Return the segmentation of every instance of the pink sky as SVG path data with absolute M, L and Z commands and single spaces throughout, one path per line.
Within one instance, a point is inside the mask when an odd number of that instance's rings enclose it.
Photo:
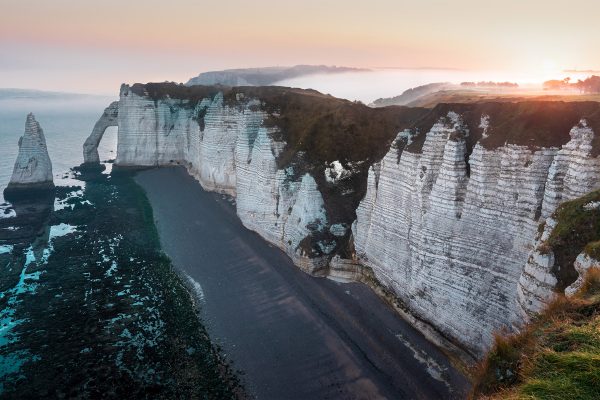
M 106 0 L 102 2 L 63 0 L 0 0 L 0 87 L 16 87 L 85 92 L 114 93 L 121 82 L 174 80 L 183 81 L 205 70 L 276 65 L 321 64 L 363 67 L 424 67 L 456 68 L 477 71 L 490 70 L 543 80 L 558 74 L 564 69 L 600 69 L 600 55 L 598 51 L 600 2 L 593 0 L 552 1 L 532 0 L 477 1 L 473 0 L 422 0 L 418 1 L 376 0 L 366 1 L 320 0 L 286 1 L 282 0 L 226 1 L 158 0 L 128 1 Z

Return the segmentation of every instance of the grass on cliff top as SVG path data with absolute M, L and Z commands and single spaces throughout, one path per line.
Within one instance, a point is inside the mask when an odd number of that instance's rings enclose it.
M 505 93 L 494 91 L 488 91 L 480 89 L 468 90 L 462 88 L 460 89 L 449 89 L 436 91 L 432 93 L 427 93 L 408 103 L 405 105 L 416 107 L 434 108 L 437 105 L 443 103 L 473 103 L 496 102 L 514 102 L 539 101 L 554 102 L 559 101 L 572 102 L 593 101 L 600 102 L 600 95 L 596 94 L 572 94 L 568 93 L 562 94 L 550 94 L 509 92 Z
M 314 177 L 325 200 L 328 218 L 331 223 L 343 222 L 349 224 L 356 218 L 355 211 L 366 191 L 367 173 L 370 166 L 383 158 L 398 133 L 416 124 L 430 110 L 397 106 L 381 108 L 372 108 L 360 103 L 334 97 L 314 90 L 272 86 L 229 87 L 225 86 L 187 86 L 170 83 L 133 84 L 130 90 L 139 95 L 147 95 L 156 101 L 167 97 L 184 100 L 192 107 L 204 98 L 211 98 L 219 92 L 223 93 L 225 104 L 235 107 L 250 99 L 259 99 L 262 103 L 261 107 L 269 116 L 266 125 L 279 127 L 279 139 L 287 143 L 277 162 L 281 169 L 292 164 L 297 175 L 309 173 Z M 331 162 L 339 160 L 347 169 L 352 161 L 356 174 L 340 184 L 332 185 L 325 180 L 325 169 Z M 243 93 L 243 99 L 238 97 Z
M 576 257 L 585 250 L 587 254 L 600 260 L 600 208 L 585 209 L 586 204 L 600 201 L 600 190 L 596 190 L 580 198 L 561 204 L 554 214 L 557 224 L 546 243 L 548 248 L 553 251 L 555 258 L 553 272 L 558 280 L 557 289 L 563 290 L 577 279 L 578 275 L 573 266 Z
M 222 92 L 225 104 L 233 106 L 243 101 L 237 99 L 237 94 L 243 94 L 246 99 L 259 98 L 263 104 L 262 108 L 272 117 L 266 123 L 279 126 L 282 138 L 289 145 L 280 157 L 280 165 L 286 165 L 297 151 L 305 151 L 309 160 L 318 163 L 331 162 L 337 160 L 343 162 L 352 161 L 377 160 L 383 157 L 398 132 L 413 125 L 427 113 L 426 109 L 395 106 L 375 109 L 358 102 L 354 102 L 324 94 L 314 90 L 271 86 L 230 87 L 226 86 L 188 86 L 167 82 L 161 83 L 133 84 L 130 90 L 139 95 L 147 95 L 156 101 L 167 97 L 184 100 L 193 104 Z
M 484 361 L 476 368 L 474 387 L 470 398 L 503 399 L 572 399 L 591 400 L 600 398 L 600 270 L 594 267 L 587 274 L 584 286 L 576 296 L 570 299 L 561 296 L 550 305 L 546 311 L 533 321 L 519 334 L 507 337 L 497 336 L 495 344 Z
M 595 132 L 600 132 L 600 102 L 569 102 L 527 101 L 518 103 L 502 102 L 492 102 L 465 104 L 439 104 L 430 111 L 415 127 L 420 133 L 406 150 L 419 153 L 425 140 L 425 135 L 434 123 L 451 111 L 459 113 L 469 131 L 467 139 L 467 146 L 470 152 L 475 143 L 481 140 L 481 145 L 488 149 L 493 149 L 509 144 L 527 146 L 533 149 L 541 147 L 558 147 L 567 143 L 570 139 L 569 131 L 584 117 Z M 483 130 L 480 126 L 482 114 L 489 116 L 489 127 L 486 139 L 482 138 Z M 593 144 L 593 156 L 600 154 L 600 135 L 596 135 Z

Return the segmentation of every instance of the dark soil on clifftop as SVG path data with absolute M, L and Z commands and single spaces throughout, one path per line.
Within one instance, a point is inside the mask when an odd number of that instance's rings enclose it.
M 349 226 L 356 218 L 355 211 L 366 192 L 368 169 L 382 159 L 399 132 L 409 128 L 415 134 L 405 151 L 420 152 L 427 133 L 436 122 L 452 111 L 460 114 L 467 130 L 467 160 L 478 140 L 486 148 L 493 149 L 509 144 L 527 146 L 532 149 L 561 146 L 569 142 L 569 131 L 584 117 L 593 129 L 600 133 L 600 102 L 497 102 L 466 104 L 440 104 L 432 109 L 392 106 L 377 108 L 368 107 L 361 103 L 341 99 L 312 90 L 273 86 L 257 87 L 189 86 L 172 83 L 133 84 L 131 89 L 135 94 L 148 96 L 157 101 L 168 97 L 182 100 L 182 106 L 193 107 L 204 98 L 212 98 L 219 92 L 223 93 L 225 104 L 234 107 L 245 106 L 251 99 L 260 99 L 262 108 L 269 116 L 264 125 L 279 127 L 276 139 L 287 143 L 284 151 L 279 155 L 278 162 L 280 168 L 292 166 L 296 179 L 309 172 L 313 176 L 324 199 L 329 224 L 341 223 Z M 335 183 L 328 182 L 325 176 L 326 169 L 334 161 L 339 161 L 346 170 L 353 172 Z M 311 235 L 308 242 L 302 244 L 303 248 L 313 255 L 320 254 L 316 241 L 334 239 L 326 232 L 318 235 Z M 483 115 L 490 117 L 486 139 L 480 126 Z M 594 140 L 594 155 L 600 154 L 600 134 Z M 334 253 L 349 255 L 347 249 L 338 247 Z
M 256 87 L 188 86 L 172 83 L 133 84 L 130 90 L 141 96 L 148 96 L 156 101 L 166 98 L 185 100 L 185 106 L 192 108 L 204 98 L 212 98 L 219 92 L 223 93 L 225 104 L 234 107 L 242 106 L 252 99 L 260 99 L 261 107 L 269 116 L 265 125 L 279 127 L 279 135 L 274 139 L 286 142 L 286 147 L 277 160 L 281 168 L 293 166 L 296 179 L 309 172 L 313 176 L 324 199 L 328 219 L 331 224 L 342 223 L 349 226 L 356 217 L 355 211 L 366 192 L 368 170 L 371 165 L 383 158 L 398 133 L 413 126 L 428 113 L 428 109 L 397 106 L 381 108 L 370 108 L 361 103 L 337 98 L 312 90 L 272 86 Z M 334 161 L 339 161 L 345 168 L 354 171 L 348 177 L 333 184 L 325 180 L 325 169 Z M 317 238 L 311 236 L 311 243 L 302 243 L 306 250 L 318 253 Z
M 467 147 L 472 148 L 480 139 L 482 145 L 489 150 L 508 144 L 527 146 L 533 149 L 545 147 L 558 147 L 567 143 L 570 139 L 569 132 L 584 117 L 595 132 L 600 132 L 600 103 L 594 102 L 557 102 L 529 101 L 516 103 L 500 102 L 477 103 L 471 104 L 439 104 L 419 122 L 414 127 L 419 133 L 407 150 L 413 152 L 420 152 L 425 139 L 425 135 L 429 130 L 441 117 L 445 117 L 449 111 L 453 111 L 461 115 L 465 124 L 469 131 L 467 139 Z M 480 126 L 483 115 L 489 116 L 489 127 L 486 138 L 482 139 L 483 130 Z M 600 135 L 596 135 L 594 142 L 594 155 L 600 154 Z

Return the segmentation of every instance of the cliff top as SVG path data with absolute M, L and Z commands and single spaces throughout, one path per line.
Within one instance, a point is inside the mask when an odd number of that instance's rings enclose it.
M 170 83 L 133 84 L 130 89 L 135 95 L 151 97 L 155 102 L 168 98 L 182 100 L 182 106 L 194 108 L 203 98 L 212 98 L 218 93 L 223 93 L 224 103 L 230 107 L 245 106 L 253 99 L 260 99 L 260 107 L 268 116 L 265 125 L 280 127 L 277 139 L 286 142 L 285 150 L 278 157 L 279 167 L 293 166 L 296 174 L 310 173 L 315 179 L 325 199 L 328 217 L 334 222 L 351 222 L 355 217 L 355 210 L 366 191 L 368 169 L 373 163 L 382 159 L 399 132 L 412 126 L 430 111 L 425 109 L 396 106 L 383 108 L 372 108 L 360 103 L 337 98 L 312 90 L 273 86 L 258 87 L 254 86 L 237 87 L 219 86 L 187 86 Z M 344 180 L 333 184 L 325 178 L 325 169 L 336 160 L 346 169 L 353 171 Z
M 583 117 L 597 134 L 594 143 L 594 155 L 600 154 L 600 103 L 594 101 L 574 102 L 552 101 L 532 101 L 510 102 L 498 101 L 471 103 L 442 103 L 429 110 L 417 107 L 393 106 L 374 108 L 321 93 L 315 90 L 270 86 L 261 87 L 255 86 L 232 87 L 226 86 L 187 86 L 171 83 L 133 84 L 130 90 L 139 95 L 147 95 L 156 100 L 168 97 L 187 101 L 193 105 L 205 98 L 211 98 L 222 91 L 226 104 L 233 105 L 237 100 L 237 95 L 242 94 L 248 98 L 257 98 L 261 100 L 266 111 L 273 116 L 272 122 L 280 126 L 288 144 L 296 150 L 310 150 L 310 157 L 320 161 L 356 161 L 383 157 L 384 153 L 372 151 L 371 147 L 387 147 L 399 131 L 409 128 L 417 133 L 407 151 L 419 152 L 429 129 L 450 111 L 458 113 L 469 130 L 468 145 L 471 147 L 482 138 L 483 130 L 480 126 L 483 115 L 489 117 L 489 126 L 486 137 L 481 143 L 487 148 L 496 148 L 508 144 L 542 147 L 562 146 L 570 140 L 569 132 Z M 283 154 L 282 161 L 287 162 L 289 154 Z
M 212 98 L 218 93 L 223 93 L 225 104 L 232 106 L 245 103 L 251 99 L 259 99 L 262 103 L 262 109 L 270 115 L 269 123 L 280 127 L 283 140 L 288 144 L 288 148 L 280 158 L 282 165 L 287 163 L 293 157 L 289 152 L 307 151 L 307 157 L 314 161 L 327 162 L 338 160 L 342 162 L 355 161 L 376 160 L 382 158 L 391 142 L 399 131 L 411 127 L 427 113 L 426 109 L 396 106 L 381 108 L 372 108 L 360 103 L 334 97 L 314 90 L 272 86 L 249 86 L 233 87 L 217 85 L 213 86 L 188 86 L 172 83 L 152 83 L 142 84 L 136 83 L 129 88 L 136 95 L 149 97 L 156 101 L 167 98 L 185 100 L 188 107 L 193 107 L 205 98 Z
M 598 134 L 595 140 L 594 151 L 600 150 L 600 125 L 600 104 L 593 102 L 545 102 L 453 104 L 441 104 L 432 109 L 398 106 L 372 108 L 360 103 L 337 98 L 317 91 L 275 86 L 246 86 L 240 87 L 218 86 L 188 86 L 172 83 L 133 84 L 129 90 L 140 96 L 147 96 L 156 101 L 168 98 L 181 100 L 181 106 L 193 108 L 203 99 L 222 93 L 224 104 L 232 107 L 247 106 L 253 98 L 261 101 L 260 108 L 269 115 L 264 124 L 279 127 L 278 139 L 286 142 L 285 150 L 278 156 L 279 167 L 293 166 L 297 174 L 309 173 L 315 178 L 326 203 L 327 212 L 332 221 L 346 222 L 354 220 L 356 207 L 366 191 L 366 175 L 370 166 L 383 158 L 398 133 L 408 128 L 417 133 L 406 151 L 420 152 L 426 134 L 432 126 L 451 111 L 459 114 L 469 132 L 467 143 L 470 152 L 479 140 L 487 148 L 498 148 L 506 143 L 536 147 L 562 146 L 570 140 L 569 132 L 584 117 Z M 352 173 L 334 184 L 326 179 L 326 169 L 335 161 Z M 487 116 L 489 123 L 486 131 L 487 137 L 483 139 L 482 116 Z
M 593 144 L 594 155 L 600 154 L 600 103 L 594 102 L 567 102 L 527 101 L 514 103 L 502 102 L 495 102 L 464 104 L 440 104 L 435 107 L 422 119 L 413 128 L 417 134 L 412 143 L 406 150 L 413 152 L 420 152 L 425 139 L 425 135 L 435 123 L 452 111 L 459 114 L 469 131 L 467 139 L 467 144 L 470 149 L 479 140 L 485 148 L 492 149 L 508 144 L 527 146 L 533 148 L 562 146 L 570 140 L 569 131 L 584 118 L 596 134 Z M 482 116 L 488 118 L 486 138 L 483 138 Z

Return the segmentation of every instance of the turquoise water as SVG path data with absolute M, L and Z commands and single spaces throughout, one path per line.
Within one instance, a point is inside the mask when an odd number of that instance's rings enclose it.
M 143 192 L 126 171 L 109 175 L 112 164 L 107 163 L 105 172 L 79 173 L 70 169 L 82 162 L 82 145 L 105 108 L 113 99 L 96 97 L 2 98 L 0 90 L 0 194 L 9 181 L 18 151 L 18 140 L 23 133 L 27 113 L 33 112 L 44 131 L 52 163 L 56 194 L 46 195 L 39 194 L 17 199 L 11 204 L 0 197 L 0 398 L 231 398 L 239 389 L 237 379 L 208 337 L 192 299 L 161 250 L 150 207 Z M 105 134 L 99 148 L 101 160 L 115 159 L 117 128 L 110 128 Z

